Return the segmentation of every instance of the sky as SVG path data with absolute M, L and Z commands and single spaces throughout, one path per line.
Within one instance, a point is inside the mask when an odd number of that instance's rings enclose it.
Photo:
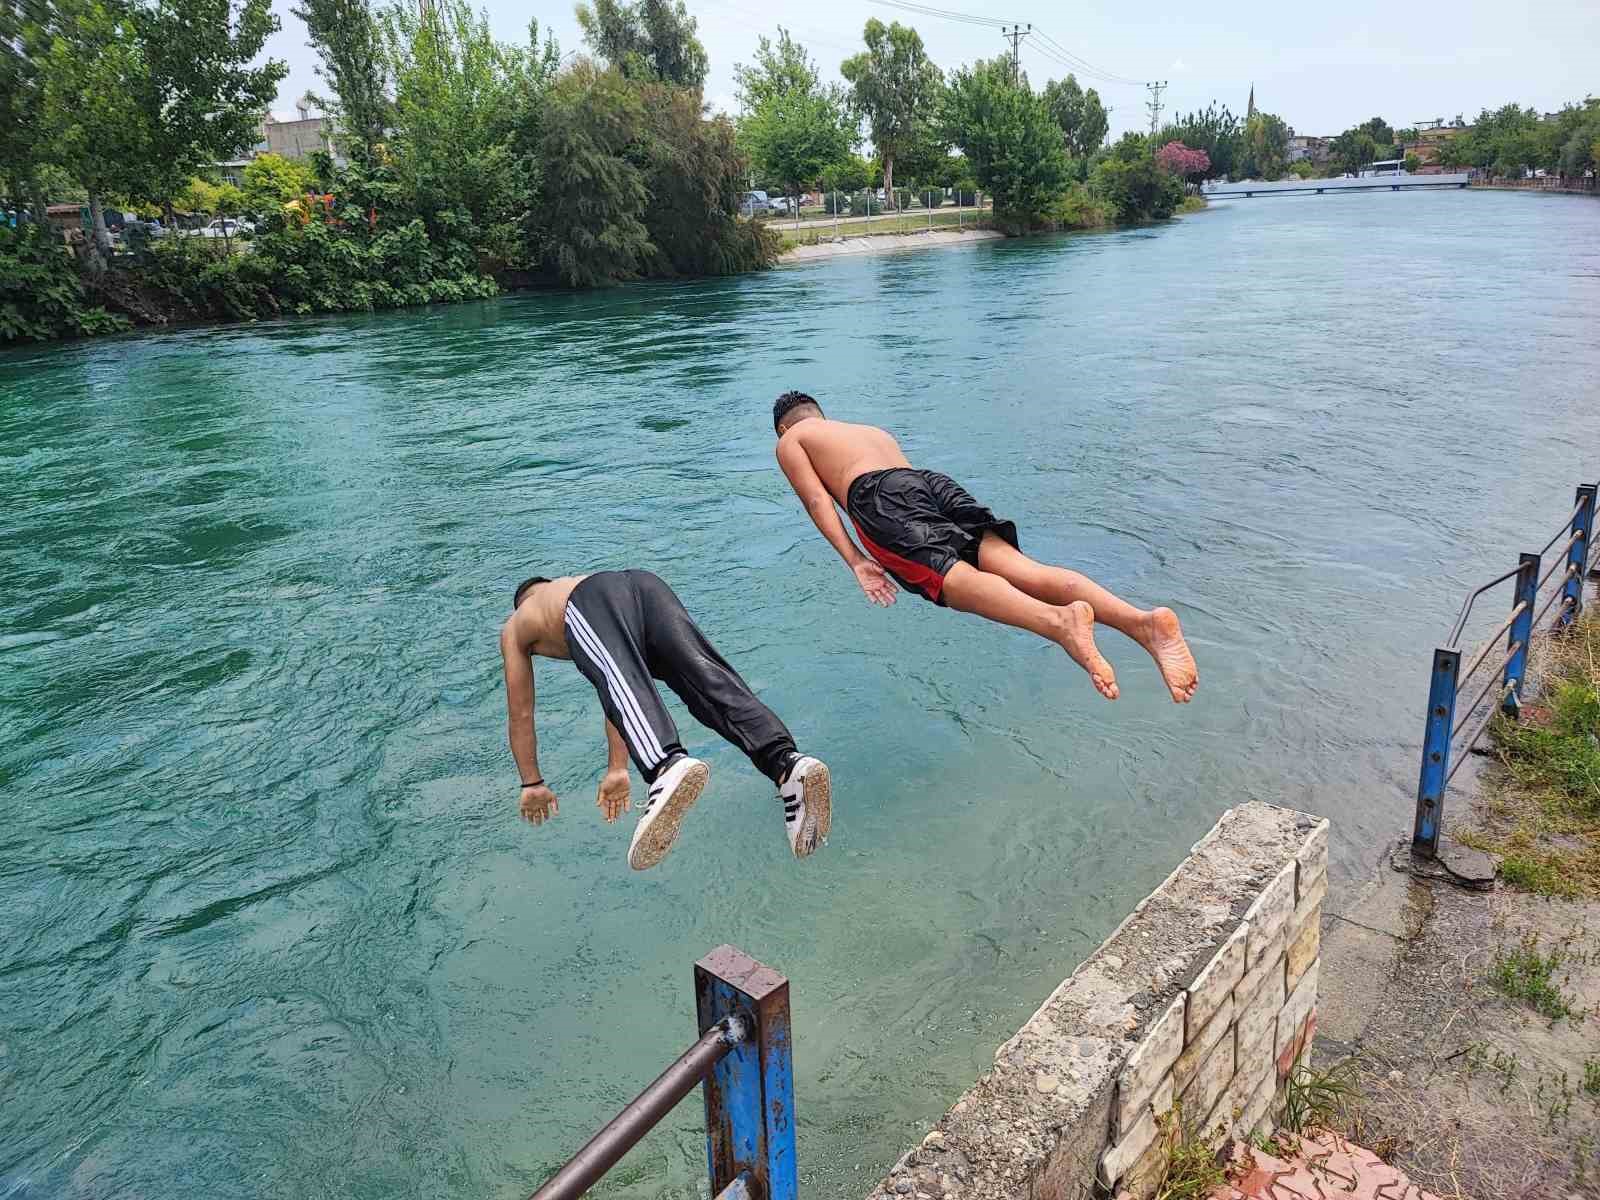
M 1249 0 L 1174 3 L 1169 0 L 1077 0 L 1071 6 L 1036 0 L 934 0 L 932 7 L 1034 26 L 1057 45 L 1110 77 L 1168 83 L 1162 98 L 1165 116 L 1201 108 L 1214 100 L 1243 115 L 1252 83 L 1259 108 L 1276 113 L 1300 134 L 1332 135 L 1378 114 L 1396 128 L 1514 102 L 1548 112 L 1600 90 L 1594 50 L 1600 46 L 1600 0 L 1531 0 L 1523 6 L 1496 0 L 1350 0 L 1339 4 Z M 838 79 L 837 63 L 861 48 L 861 28 L 871 15 L 916 26 L 932 59 L 945 69 L 1005 50 L 999 30 L 898 10 L 874 0 L 808 0 L 803 6 L 758 0 L 686 0 L 712 64 L 705 91 L 711 109 L 735 113 L 733 66 L 751 60 L 758 37 L 783 25 L 810 51 L 826 79 Z M 507 41 L 524 41 L 530 17 L 555 34 L 564 53 L 583 47 L 571 3 L 561 0 L 481 0 L 497 35 Z M 297 97 L 320 86 L 303 26 L 289 11 L 292 0 L 273 0 L 283 26 L 266 50 L 291 66 L 273 109 L 279 117 L 293 117 Z M 1111 134 L 1149 127 L 1146 87 L 1096 77 L 1079 68 L 1079 83 L 1096 87 L 1111 112 Z M 1049 45 L 1036 34 L 1022 40 L 1022 64 L 1036 88 L 1070 69 L 1048 56 Z

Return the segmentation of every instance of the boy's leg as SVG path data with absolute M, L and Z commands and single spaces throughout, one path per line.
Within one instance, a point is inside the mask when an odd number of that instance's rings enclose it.
M 786 768 L 798 754 L 793 737 L 778 716 L 758 699 L 745 682 L 708 641 L 668 585 L 648 572 L 633 572 L 645 611 L 647 660 L 653 672 L 681 698 L 695 719 L 744 752 L 760 772 L 781 785 Z
M 1141 611 L 1083 574 L 1069 569 L 1037 562 L 994 533 L 986 531 L 979 545 L 978 562 L 981 572 L 996 574 L 1018 589 L 1047 604 L 1062 606 L 1081 600 L 1090 604 L 1096 619 L 1140 643 L 1155 660 L 1176 703 L 1190 700 L 1198 687 L 1197 667 L 1184 639 L 1177 616 L 1167 607 Z
M 675 725 L 660 698 L 645 659 L 646 634 L 638 601 L 631 588 L 621 587 L 621 575 L 595 576 L 579 585 L 567 606 L 565 629 L 574 664 L 595 688 L 608 720 L 623 735 L 633 761 L 648 784 L 652 783 L 667 762 L 684 753 Z
M 944 577 L 942 597 L 948 607 L 1029 631 L 1060 645 L 1089 675 L 1095 688 L 1108 699 L 1117 699 L 1119 691 L 1112 668 L 1096 648 L 1093 637 L 1094 611 L 1086 601 L 1076 601 L 1057 607 L 1022 592 L 1003 577 L 958 561 Z

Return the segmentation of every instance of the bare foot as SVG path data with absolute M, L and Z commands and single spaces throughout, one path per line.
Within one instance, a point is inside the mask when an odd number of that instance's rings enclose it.
M 1175 703 L 1188 703 L 1198 689 L 1198 673 L 1196 664 L 1182 633 L 1178 617 L 1170 608 L 1155 608 L 1146 615 L 1144 633 L 1138 640 L 1153 657 L 1160 670 Z
M 1085 669 L 1097 691 L 1107 699 L 1116 700 L 1120 694 L 1111 665 L 1098 651 L 1093 637 L 1094 611 L 1088 603 L 1082 600 L 1073 602 L 1062 609 L 1063 621 L 1059 643 L 1072 659 Z

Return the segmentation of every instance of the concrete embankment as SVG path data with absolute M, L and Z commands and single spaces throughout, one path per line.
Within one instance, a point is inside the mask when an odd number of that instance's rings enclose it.
M 1002 238 L 1003 234 L 993 230 L 948 230 L 937 229 L 904 234 L 880 234 L 840 239 L 792 247 L 781 256 L 780 263 L 787 264 L 846 255 L 858 255 L 959 245 Z
M 871 1192 L 870 1200 L 1014 1200 L 1080 1200 L 1114 1191 L 1142 1200 L 1154 1194 L 1167 1168 L 1172 1142 L 1163 1132 L 1177 1113 L 1213 1146 L 1270 1127 L 1285 1097 L 1285 1082 L 1296 1058 L 1308 1049 L 1316 1028 L 1321 903 L 1327 887 L 1328 821 L 1253 801 L 1228 811 L 1181 864 L 997 1051 L 993 1066 Z

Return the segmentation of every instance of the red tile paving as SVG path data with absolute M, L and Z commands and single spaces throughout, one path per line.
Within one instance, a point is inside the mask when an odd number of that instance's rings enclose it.
M 1299 1139 L 1299 1152 L 1285 1160 L 1248 1146 L 1236 1146 L 1229 1184 L 1212 1193 L 1210 1200 L 1334 1200 L 1440 1200 L 1409 1181 L 1404 1173 L 1336 1134 L 1324 1133 Z

